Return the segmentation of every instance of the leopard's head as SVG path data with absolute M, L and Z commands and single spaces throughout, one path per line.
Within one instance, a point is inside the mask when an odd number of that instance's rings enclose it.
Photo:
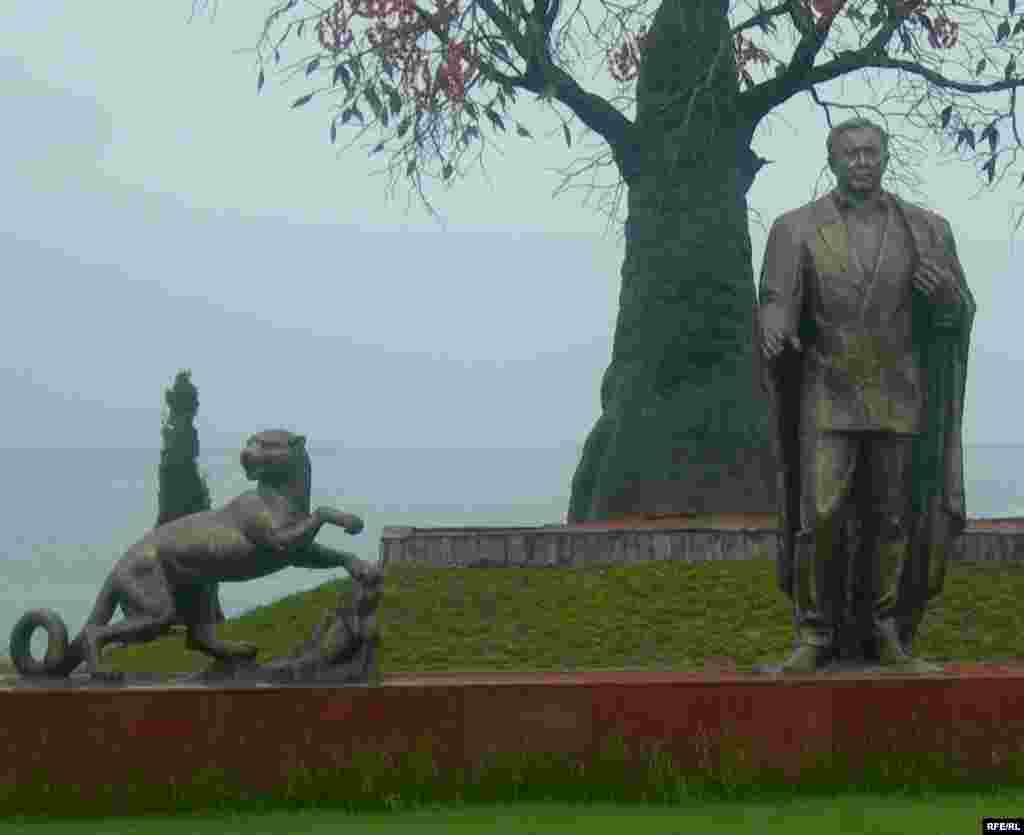
M 263 431 L 250 436 L 240 455 L 240 462 L 248 479 L 254 480 L 262 486 L 269 486 L 286 491 L 299 500 L 305 512 L 310 512 L 311 462 L 305 445 L 306 437 L 285 430 L 277 429 Z

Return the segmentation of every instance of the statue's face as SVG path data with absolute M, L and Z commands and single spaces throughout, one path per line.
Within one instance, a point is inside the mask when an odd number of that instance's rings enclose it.
M 869 195 L 878 191 L 889 157 L 883 153 L 881 137 L 877 131 L 869 127 L 846 130 L 836 136 L 831 157 L 829 163 L 841 190 L 852 195 Z

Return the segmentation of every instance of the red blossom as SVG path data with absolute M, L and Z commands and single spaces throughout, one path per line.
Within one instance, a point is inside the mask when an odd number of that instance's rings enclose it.
M 934 49 L 950 49 L 958 43 L 959 24 L 951 20 L 945 14 L 938 14 L 932 22 L 929 32 L 929 42 Z
M 929 0 L 906 0 L 899 2 L 895 5 L 895 12 L 897 16 L 908 16 L 916 11 L 921 11 L 929 5 Z
M 365 34 L 369 45 L 380 60 L 396 68 L 399 73 L 399 86 L 420 111 L 434 107 L 439 93 L 458 105 L 464 101 L 466 88 L 479 71 L 476 57 L 464 42 L 450 41 L 434 76 L 430 72 L 428 53 L 416 43 L 425 33 L 434 29 L 448 30 L 458 10 L 459 0 L 437 0 L 437 11 L 424 21 L 416 11 L 415 0 L 338 0 L 321 15 L 317 25 L 318 40 L 324 49 L 336 53 L 350 47 L 354 40 L 351 25 L 352 19 L 357 16 L 373 21 Z
M 623 82 L 633 80 L 638 74 L 640 59 L 643 49 L 650 44 L 650 33 L 641 30 L 632 36 L 627 34 L 626 39 L 618 50 L 608 50 L 608 63 L 610 74 L 618 81 Z
M 743 66 L 752 61 L 757 63 L 766 64 L 771 62 L 771 56 L 766 51 L 757 46 L 750 40 L 744 37 L 741 32 L 735 36 L 734 47 L 737 63 L 739 66 Z
M 349 17 L 344 10 L 343 3 L 339 1 L 325 13 L 317 23 L 316 29 L 319 42 L 327 51 L 338 52 L 348 47 L 353 41 L 352 33 L 348 31 Z

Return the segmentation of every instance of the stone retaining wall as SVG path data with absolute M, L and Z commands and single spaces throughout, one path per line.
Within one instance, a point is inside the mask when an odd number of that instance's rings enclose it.
M 877 768 L 879 755 L 891 762 L 940 762 L 947 772 L 1005 784 L 1024 743 L 1024 673 L 981 665 L 959 672 L 950 665 L 942 676 L 833 676 L 784 680 L 771 676 L 661 672 L 537 674 L 426 681 L 413 676 L 377 686 L 155 687 L 64 686 L 52 689 L 0 689 L 0 808 L 4 813 L 45 815 L 55 795 L 63 798 L 58 811 L 66 816 L 89 804 L 104 803 L 104 814 L 119 814 L 124 802 L 163 786 L 183 797 L 191 783 L 214 778 L 216 787 L 241 789 L 251 796 L 289 790 L 303 774 L 356 767 L 364 755 L 413 768 L 425 752 L 435 760 L 438 775 L 458 769 L 464 774 L 493 755 L 556 754 L 586 763 L 615 738 L 636 749 L 659 746 L 684 774 L 706 774 L 721 761 L 727 778 L 785 773 L 793 782 L 819 768 L 820 757 L 834 758 L 854 783 Z M 335 778 L 338 793 L 360 776 L 350 771 Z M 422 777 L 428 791 L 433 775 Z
M 612 528 L 546 526 L 514 528 L 434 528 L 384 527 L 379 548 L 381 564 L 410 563 L 440 567 L 505 566 L 550 566 L 573 567 L 630 563 L 651 560 L 682 560 L 688 562 L 719 560 L 774 558 L 778 534 L 774 529 Z M 985 529 L 969 530 L 955 544 L 950 558 L 954 561 L 1024 561 L 1024 529 Z

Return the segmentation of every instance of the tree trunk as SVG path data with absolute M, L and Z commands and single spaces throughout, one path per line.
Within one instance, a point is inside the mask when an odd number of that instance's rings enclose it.
M 638 106 L 634 146 L 618 155 L 629 188 L 625 259 L 612 358 L 601 385 L 602 414 L 589 435 L 573 481 L 569 522 L 600 520 L 634 514 L 771 513 L 775 510 L 775 465 L 768 432 L 768 407 L 757 383 L 753 345 L 755 302 L 746 196 L 761 161 L 750 150 L 753 125 L 737 107 L 738 83 L 724 0 L 666 0 L 655 15 L 637 86 Z

